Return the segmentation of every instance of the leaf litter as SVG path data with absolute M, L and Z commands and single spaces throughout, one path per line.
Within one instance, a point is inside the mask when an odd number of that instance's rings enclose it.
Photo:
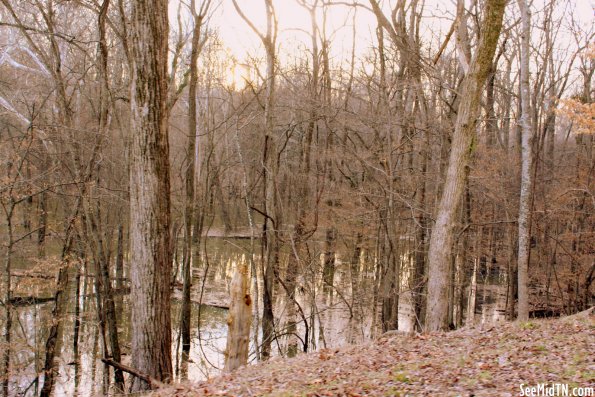
M 372 342 L 335 349 L 326 349 L 288 359 L 276 358 L 264 363 L 246 366 L 230 374 L 223 374 L 200 383 L 187 382 L 153 392 L 155 397 L 207 396 L 239 396 L 302 397 L 341 396 L 520 396 L 520 385 L 535 386 L 541 383 L 562 383 L 574 387 L 595 387 L 595 317 L 592 309 L 575 315 L 558 319 L 535 320 L 525 323 L 502 323 L 487 327 L 466 327 L 456 331 L 432 333 L 423 335 L 390 333 Z

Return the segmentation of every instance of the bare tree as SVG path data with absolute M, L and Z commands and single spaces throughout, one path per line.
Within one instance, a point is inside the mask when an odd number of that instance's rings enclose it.
M 521 18 L 522 26 L 520 56 L 520 67 L 521 117 L 520 122 L 522 130 L 521 159 L 521 175 L 520 198 L 518 221 L 518 304 L 518 310 L 517 319 L 521 321 L 527 321 L 529 317 L 528 270 L 530 254 L 531 218 L 531 196 L 533 189 L 533 177 L 532 173 L 533 157 L 533 132 L 531 116 L 531 90 L 529 82 L 529 73 L 531 18 L 529 6 L 526 0 L 518 0 L 518 4 L 521 11 Z
M 183 357 L 188 358 L 191 343 L 190 336 L 190 326 L 192 314 L 191 296 L 192 276 L 192 244 L 199 236 L 193 237 L 192 233 L 199 234 L 201 230 L 192 230 L 194 220 L 195 194 L 195 182 L 197 173 L 196 150 L 196 139 L 198 134 L 197 125 L 197 113 L 198 57 L 207 37 L 201 37 L 201 30 L 204 26 L 204 21 L 211 4 L 211 0 L 206 0 L 200 4 L 200 8 L 197 13 L 195 0 L 191 0 L 190 7 L 194 25 L 192 32 L 190 60 L 188 95 L 188 139 L 186 151 L 185 194 L 184 221 L 185 229 L 183 275 L 183 282 L 181 316 L 180 325 L 181 332 Z
M 485 13 L 479 46 L 460 89 L 461 101 L 459 105 L 444 187 L 439 204 L 436 220 L 430 240 L 428 256 L 428 295 L 425 327 L 427 331 L 444 330 L 448 328 L 448 313 L 449 301 L 448 297 L 451 261 L 455 219 L 464 189 L 465 169 L 468 164 L 476 133 L 477 119 L 482 91 L 490 70 L 500 34 L 506 2 L 505 0 L 486 0 Z
M 265 91 L 264 112 L 264 145 L 263 149 L 262 172 L 264 176 L 263 188 L 264 194 L 263 246 L 264 250 L 262 267 L 261 268 L 264 280 L 263 289 L 263 308 L 261 357 L 265 360 L 269 358 L 271 353 L 271 344 L 274 338 L 274 329 L 273 296 L 275 275 L 278 267 L 281 242 L 279 236 L 282 220 L 282 215 L 279 205 L 278 179 L 279 169 L 277 137 L 275 135 L 275 97 L 277 21 L 272 0 L 264 0 L 265 5 L 267 26 L 266 33 L 260 32 L 241 10 L 236 1 L 233 1 L 234 6 L 242 18 L 259 37 L 265 49 L 266 57 Z
M 130 43 L 132 62 L 131 110 L 132 138 L 130 161 L 130 268 L 131 282 L 132 366 L 141 373 L 160 381 L 168 382 L 172 380 L 170 290 L 172 259 L 172 246 L 170 232 L 170 192 L 167 96 L 168 90 L 167 69 L 168 47 L 168 2 L 164 0 L 142 0 L 133 3 L 132 10 Z M 131 391 L 147 390 L 150 385 L 136 376 L 131 386 Z

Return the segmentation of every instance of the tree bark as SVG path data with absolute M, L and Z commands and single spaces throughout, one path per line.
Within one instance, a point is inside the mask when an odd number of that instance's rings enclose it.
M 477 120 L 482 90 L 489 73 L 502 26 L 506 0 L 487 0 L 482 34 L 478 50 L 472 62 L 468 73 L 463 81 L 460 94 L 461 100 L 459 106 L 445 182 L 434 227 L 430 240 L 428 258 L 428 297 L 425 327 L 427 331 L 446 330 L 448 326 L 448 291 L 453 239 L 457 210 L 464 190 L 465 168 L 469 162 L 470 155 L 474 148 Z
M 277 183 L 279 171 L 277 141 L 275 136 L 274 123 L 275 88 L 276 72 L 275 67 L 276 55 L 277 22 L 272 0 L 264 0 L 266 12 L 266 34 L 261 33 L 245 15 L 240 8 L 235 0 L 233 0 L 234 7 L 240 16 L 259 37 L 266 51 L 266 69 L 264 119 L 265 132 L 262 164 L 264 180 L 263 189 L 265 216 L 263 224 L 263 251 L 262 258 L 263 262 L 261 268 L 263 276 L 263 308 L 261 358 L 266 361 L 271 355 L 271 344 L 274 338 L 274 326 L 273 299 L 275 275 L 278 274 L 278 269 L 280 246 L 279 232 L 282 222 L 282 215 L 280 211 Z
M 118 331 L 114 298 L 110 277 L 110 260 L 101 235 L 102 231 L 98 229 L 97 234 L 99 237 L 98 245 L 100 250 L 98 253 L 100 274 L 96 274 L 96 280 L 102 279 L 100 285 L 103 289 L 102 294 L 103 298 L 102 307 L 104 311 L 110 346 L 111 356 L 117 362 L 121 362 L 121 354 L 118 336 Z M 99 63 L 101 85 L 100 96 L 100 107 L 99 136 L 107 136 L 109 128 L 109 95 L 108 72 L 108 48 L 106 36 L 106 21 L 110 4 L 110 0 L 104 0 L 100 9 L 98 17 L 100 58 Z M 115 387 L 117 391 L 124 392 L 124 376 L 121 370 L 115 369 Z M 97 200 L 97 208 L 98 222 L 101 222 L 101 216 L 99 211 L 101 207 L 101 201 Z
M 250 338 L 250 329 L 252 317 L 252 300 L 250 294 L 250 281 L 248 273 L 248 262 L 243 262 L 236 271 L 230 287 L 231 299 L 228 320 L 228 329 L 227 344 L 225 352 L 226 359 L 225 364 L 225 371 L 230 372 L 241 366 L 246 365 L 248 361 L 249 346 Z
M 132 367 L 144 374 L 161 382 L 170 382 L 172 377 L 170 299 L 170 283 L 172 262 L 170 228 L 170 197 L 167 101 L 168 17 L 168 2 L 164 0 L 139 0 L 132 3 L 131 33 L 130 44 L 132 59 L 131 117 L 132 137 L 130 163 L 130 234 L 131 322 L 132 339 L 131 344 Z M 137 377 L 132 382 L 131 391 L 136 392 L 150 389 L 150 384 Z
M 182 345 L 183 359 L 187 359 L 190 351 L 191 340 L 190 333 L 192 310 L 191 298 L 192 276 L 192 244 L 193 240 L 192 233 L 192 225 L 194 221 L 195 178 L 196 174 L 196 163 L 197 109 L 196 99 L 198 78 L 197 63 L 200 41 L 200 32 L 202 19 L 196 13 L 194 0 L 190 4 L 194 24 L 191 43 L 190 68 L 190 75 L 188 96 L 188 140 L 186 150 L 185 193 L 184 221 L 185 227 L 184 243 L 183 282 L 180 327 Z
M 533 180 L 532 170 L 533 156 L 533 138 L 531 114 L 529 75 L 530 27 L 530 11 L 526 0 L 517 0 L 521 11 L 522 30 L 521 39 L 521 75 L 520 79 L 521 101 L 521 118 L 520 123 L 522 132 L 521 145 L 521 175 L 520 198 L 518 221 L 518 289 L 518 309 L 517 320 L 522 321 L 527 321 L 529 316 L 528 269 L 530 255 L 531 203 Z
M 124 225 L 122 221 L 118 226 L 116 259 L 115 268 L 115 279 L 116 277 L 115 285 L 116 291 L 122 291 L 124 287 Z M 123 300 L 121 296 L 118 296 L 116 303 L 116 308 L 118 313 L 122 314 L 123 304 Z M 117 317 L 121 320 L 121 315 Z
M 267 216 L 265 223 L 266 227 L 264 235 L 266 242 L 266 258 L 265 281 L 263 291 L 264 296 L 263 303 L 263 338 L 261 355 L 264 360 L 270 357 L 270 345 L 274 337 L 273 290 L 274 275 L 277 271 L 279 259 L 280 243 L 278 234 L 281 222 L 281 218 L 278 208 L 277 182 L 278 178 L 277 143 L 274 134 L 273 115 L 275 75 L 274 67 L 275 63 L 275 52 L 274 43 L 270 42 L 267 46 L 267 74 L 265 116 L 265 129 L 266 133 L 263 163 L 266 165 L 264 170 L 265 178 L 265 209 Z
M 5 289 L 4 294 L 4 305 L 6 317 L 4 328 L 4 345 L 2 359 L 2 370 L 3 374 L 2 385 L 3 397 L 9 397 L 10 363 L 11 359 L 12 313 L 12 305 L 11 301 L 12 297 L 11 289 L 12 291 L 11 280 L 12 252 L 14 243 L 12 219 L 15 205 L 13 200 L 7 212 L 6 210 L 6 217 L 8 240 L 4 261 L 4 274 L 5 280 L 2 286 Z

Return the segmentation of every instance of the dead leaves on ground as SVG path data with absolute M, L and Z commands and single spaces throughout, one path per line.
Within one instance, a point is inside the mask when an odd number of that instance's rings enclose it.
M 337 349 L 328 349 L 286 360 L 276 359 L 268 363 L 249 366 L 238 371 L 194 385 L 189 384 L 157 392 L 159 396 L 273 396 L 279 397 L 300 396 L 480 396 L 517 396 L 520 384 L 535 385 L 539 383 L 565 383 L 574 386 L 593 386 L 595 382 L 595 320 L 593 315 L 584 314 L 556 320 L 537 320 L 526 323 L 507 323 L 487 328 L 469 328 L 447 333 L 435 333 L 427 335 L 400 335 L 385 337 L 371 343 Z

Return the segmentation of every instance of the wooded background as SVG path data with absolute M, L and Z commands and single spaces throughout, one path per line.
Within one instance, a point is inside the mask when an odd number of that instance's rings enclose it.
M 24 331 L 13 324 L 15 298 L 27 295 L 20 286 L 23 271 L 56 280 L 53 317 L 38 364 L 45 374 L 42 395 L 50 394 L 61 343 L 61 320 L 74 287 L 78 298 L 81 274 L 94 276 L 98 322 L 104 339 L 102 356 L 121 362 L 116 311 L 120 303 L 114 293 L 132 284 L 132 368 L 159 381 L 172 380 L 171 328 L 180 330 L 184 355 L 190 350 L 191 293 L 194 272 L 202 267 L 200 249 L 208 232 L 247 237 L 252 241 L 245 277 L 250 277 L 257 359 L 269 358 L 278 339 L 289 338 L 283 354 L 293 355 L 316 347 L 317 299 L 333 296 L 346 302 L 353 319 L 372 315 L 371 335 L 399 328 L 399 298 L 410 296 L 416 330 L 454 329 L 474 320 L 475 303 L 472 292 L 478 276 L 497 268 L 506 291 L 506 316 L 510 319 L 575 313 L 593 304 L 595 237 L 594 87 L 595 55 L 593 23 L 585 25 L 573 12 L 574 1 L 519 2 L 499 0 L 457 1 L 445 17 L 449 31 L 431 32 L 438 16 L 428 16 L 423 2 L 399 0 L 391 3 L 295 0 L 312 18 L 291 58 L 282 56 L 276 11 L 285 1 L 263 0 L 264 29 L 243 14 L 249 3 L 230 0 L 262 48 L 241 62 L 231 57 L 218 32 L 217 0 L 181 1 L 168 16 L 168 1 L 82 0 L 0 0 L 0 181 L 2 256 L 3 393 L 9 395 L 9 375 L 17 370 L 12 337 Z M 345 13 L 343 30 L 355 37 L 365 32 L 353 22 L 357 13 L 371 13 L 377 20 L 373 45 L 364 53 L 353 48 L 342 60 L 332 56 L 334 32 L 326 24 L 331 13 Z M 182 316 L 170 319 L 170 283 L 182 285 Z M 334 273 L 339 263 L 348 264 L 350 288 L 335 286 Z M 280 295 L 290 303 L 281 323 L 275 303 Z M 115 385 L 122 389 L 124 380 L 121 370 L 115 372 Z M 372 313 L 364 313 L 359 300 L 371 301 Z M 140 377 L 136 390 L 149 387 Z

